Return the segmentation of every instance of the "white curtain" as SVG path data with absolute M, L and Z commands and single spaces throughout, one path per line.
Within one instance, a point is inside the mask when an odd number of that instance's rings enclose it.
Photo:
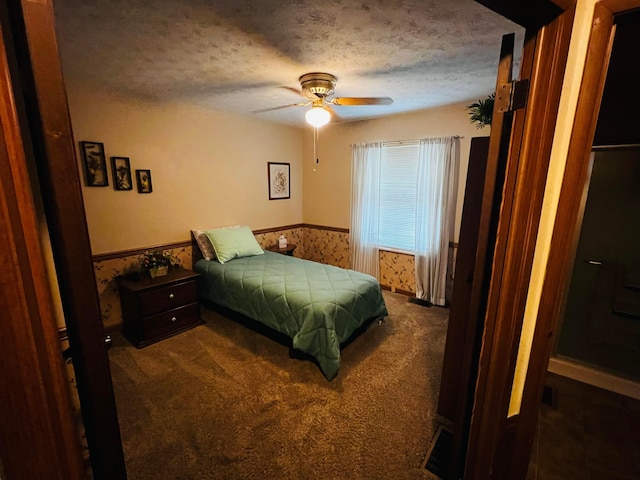
M 449 243 L 453 240 L 459 163 L 459 137 L 447 137 L 421 140 L 417 174 L 416 237 L 415 267 L 416 283 L 416 296 L 437 305 L 445 305 L 446 280 Z
M 378 238 L 379 206 L 379 181 L 381 165 L 381 143 L 376 143 L 352 145 L 352 171 L 350 241 L 351 255 L 351 268 L 358 271 L 372 275 L 379 280 L 379 259 Z

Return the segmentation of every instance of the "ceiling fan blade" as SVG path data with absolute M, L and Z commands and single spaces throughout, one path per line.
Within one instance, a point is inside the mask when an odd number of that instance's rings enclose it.
M 336 98 L 331 100 L 330 103 L 335 105 L 342 106 L 349 106 L 372 105 L 389 105 L 393 103 L 393 99 L 389 97 L 361 97 L 357 98 L 349 97 L 343 97 L 341 98 Z
M 252 114 L 261 113 L 278 110 L 297 106 L 306 106 L 310 104 L 312 102 L 307 102 L 303 103 L 298 103 L 287 105 L 282 106 L 263 109 L 255 110 L 251 111 Z
M 279 88 L 285 89 L 290 91 L 300 96 L 304 96 L 301 90 L 292 87 L 284 86 L 279 86 Z

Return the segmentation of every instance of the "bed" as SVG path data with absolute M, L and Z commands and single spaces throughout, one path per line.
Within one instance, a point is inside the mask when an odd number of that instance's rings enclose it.
M 340 347 L 361 327 L 388 314 L 378 281 L 374 277 L 358 272 L 263 250 L 258 247 L 252 254 L 234 256 L 230 259 L 199 259 L 194 264 L 194 270 L 201 274 L 198 285 L 199 296 L 209 302 L 230 309 L 265 325 L 291 339 L 293 347 L 314 357 L 327 379 L 332 380 L 338 373 L 340 366 Z

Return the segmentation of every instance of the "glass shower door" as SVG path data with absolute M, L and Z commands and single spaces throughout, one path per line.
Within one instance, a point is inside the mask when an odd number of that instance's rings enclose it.
M 634 146 L 599 148 L 593 150 L 593 167 L 563 321 L 560 328 L 555 352 L 556 356 L 574 360 L 625 378 L 640 381 L 640 145 Z

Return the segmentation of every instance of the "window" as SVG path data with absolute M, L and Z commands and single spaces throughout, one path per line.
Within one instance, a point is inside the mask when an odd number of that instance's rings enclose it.
M 415 254 L 416 296 L 439 305 L 445 305 L 446 278 L 449 242 L 453 239 L 459 156 L 459 137 L 442 137 L 416 141 L 352 145 L 352 178 L 350 243 L 352 268 L 379 278 L 379 248 Z
M 380 247 L 411 252 L 415 251 L 416 204 L 417 174 L 419 151 L 419 142 L 413 142 L 400 144 L 382 145 L 380 177 L 379 235 L 378 239 Z

